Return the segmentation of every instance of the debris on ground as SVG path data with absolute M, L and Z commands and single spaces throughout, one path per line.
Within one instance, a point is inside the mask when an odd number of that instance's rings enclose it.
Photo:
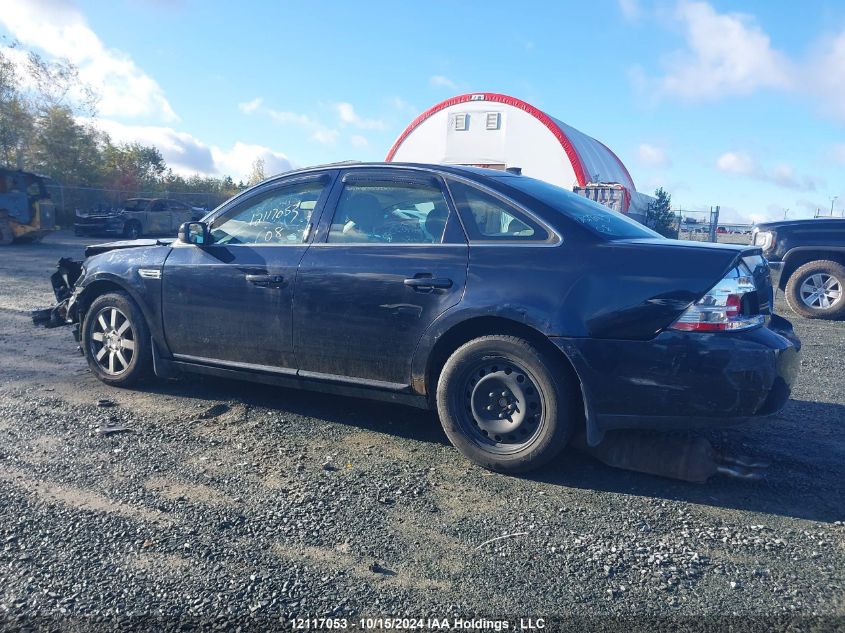
M 702 435 L 661 433 L 653 431 L 615 430 L 606 433 L 603 441 L 596 446 L 589 446 L 583 433 L 576 436 L 572 442 L 573 447 L 611 467 L 695 483 L 704 483 L 715 475 L 720 474 L 735 478 L 750 480 L 759 480 L 768 466 L 765 462 L 735 455 L 725 450 L 717 451 L 708 439 Z

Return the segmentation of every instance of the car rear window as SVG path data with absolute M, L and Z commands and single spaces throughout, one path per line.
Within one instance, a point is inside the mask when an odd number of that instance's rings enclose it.
M 594 232 L 608 239 L 647 238 L 661 237 L 661 235 L 626 216 L 588 199 L 545 182 L 526 177 L 508 178 L 506 184 L 532 196 L 552 208 L 581 223 Z

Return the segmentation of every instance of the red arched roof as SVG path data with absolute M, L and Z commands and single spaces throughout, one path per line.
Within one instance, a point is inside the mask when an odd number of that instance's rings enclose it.
M 434 114 L 453 105 L 474 101 L 482 101 L 506 104 L 521 109 L 535 118 L 548 128 L 557 139 L 566 153 L 573 167 L 579 185 L 584 186 L 588 181 L 588 173 L 580 156 L 569 138 L 551 117 L 528 103 L 516 98 L 507 95 L 495 93 L 471 93 L 457 96 L 446 100 L 430 108 L 414 119 L 400 135 L 387 154 L 386 161 L 390 162 L 401 144 L 413 130 Z

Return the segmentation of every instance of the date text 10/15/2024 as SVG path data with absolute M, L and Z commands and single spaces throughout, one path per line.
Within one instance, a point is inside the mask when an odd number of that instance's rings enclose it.
M 294 630 L 345 630 L 349 629 L 370 630 L 430 631 L 434 630 L 465 631 L 505 631 L 514 630 L 529 631 L 546 629 L 546 624 L 544 618 L 521 618 L 515 622 L 508 620 L 496 620 L 480 618 L 448 618 L 426 617 L 417 618 L 407 617 L 396 618 L 390 617 L 365 617 L 357 619 L 337 618 L 294 618 L 289 622 Z

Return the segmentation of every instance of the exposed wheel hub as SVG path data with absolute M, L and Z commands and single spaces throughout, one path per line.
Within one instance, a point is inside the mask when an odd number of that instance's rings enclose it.
M 534 384 L 524 371 L 507 363 L 498 363 L 481 367 L 470 376 L 467 387 L 468 412 L 472 417 L 472 422 L 477 432 L 487 439 L 504 444 L 522 444 L 531 438 L 537 430 L 542 414 L 541 400 Z

